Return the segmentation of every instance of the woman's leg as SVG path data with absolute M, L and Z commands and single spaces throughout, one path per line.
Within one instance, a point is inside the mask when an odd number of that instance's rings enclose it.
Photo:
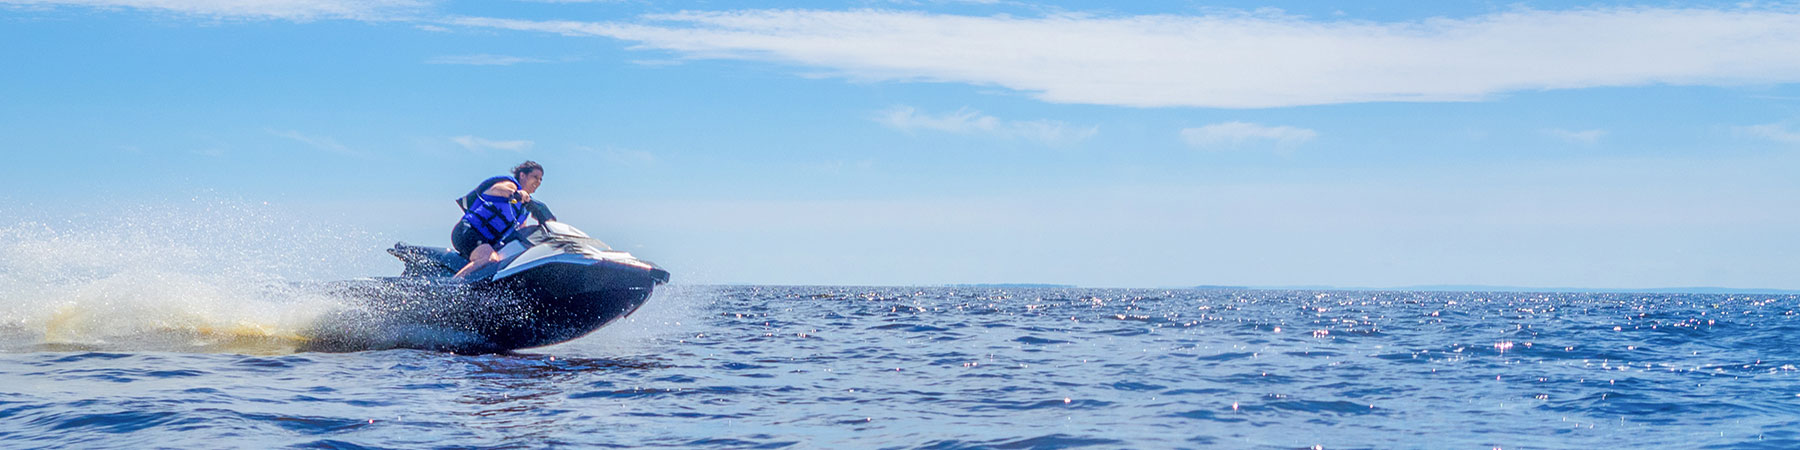
M 495 260 L 497 255 L 493 247 L 487 243 L 483 243 L 476 247 L 471 253 L 468 264 L 466 265 L 454 275 L 457 278 L 464 278 L 469 274 Z
M 480 236 L 465 222 L 459 220 L 453 229 L 451 236 L 452 246 L 459 255 L 466 260 L 470 260 L 474 249 L 482 243 Z

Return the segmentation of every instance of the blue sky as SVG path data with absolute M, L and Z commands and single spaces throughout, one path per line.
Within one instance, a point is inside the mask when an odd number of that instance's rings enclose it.
M 42 212 L 162 204 L 205 194 L 282 209 L 321 223 L 411 242 L 443 245 L 457 212 L 449 199 L 526 158 L 549 166 L 542 197 L 567 221 L 697 283 L 842 284 L 1053 283 L 1103 287 L 1168 287 L 1200 284 L 1384 286 L 1459 284 L 1608 288 L 1714 286 L 1800 289 L 1800 57 L 1800 5 L 1778 2 L 1117 2 L 909 1 L 742 3 L 737 2 L 326 0 L 0 0 L 0 147 L 14 162 L 3 169 L 15 186 L 0 225 L 42 220 Z M 354 269 L 383 276 L 399 266 L 378 256 Z

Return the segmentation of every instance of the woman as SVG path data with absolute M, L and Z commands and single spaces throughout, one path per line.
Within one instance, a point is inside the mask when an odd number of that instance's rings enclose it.
M 536 162 L 526 161 L 513 168 L 510 176 L 496 176 L 483 181 L 477 188 L 464 196 L 458 203 L 463 206 L 465 213 L 452 232 L 452 242 L 457 252 L 469 261 L 455 276 L 462 279 L 483 266 L 502 260 L 498 249 L 505 238 L 527 220 L 531 215 L 527 205 L 532 201 L 531 196 L 542 183 L 544 168 Z

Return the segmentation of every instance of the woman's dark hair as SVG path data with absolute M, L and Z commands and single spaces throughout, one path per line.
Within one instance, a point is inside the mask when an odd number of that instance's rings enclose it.
M 534 161 L 527 160 L 511 170 L 511 172 L 515 177 L 519 177 L 532 171 L 544 171 L 544 167 Z

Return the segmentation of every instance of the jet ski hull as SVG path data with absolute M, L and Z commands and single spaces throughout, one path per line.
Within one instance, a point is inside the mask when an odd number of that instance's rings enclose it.
M 486 329 L 482 335 L 499 351 L 549 345 L 579 338 L 635 311 L 648 300 L 658 282 L 653 271 L 607 262 L 589 265 L 551 264 L 537 267 L 499 282 L 510 286 L 501 288 L 528 300 L 517 303 L 533 321 L 501 321 Z
M 497 353 L 556 344 L 579 338 L 634 312 L 650 298 L 656 285 L 668 282 L 670 273 L 624 254 L 593 249 L 594 242 L 586 250 L 573 246 L 557 247 L 566 252 L 523 262 L 516 251 L 512 259 L 478 272 L 471 282 L 444 275 L 441 249 L 400 245 L 389 251 L 407 262 L 407 276 L 343 281 L 325 285 L 324 293 L 345 300 L 346 306 L 319 319 L 309 331 L 301 350 L 338 352 L 393 349 L 419 349 L 470 354 Z M 550 242 L 549 238 L 541 238 L 531 242 Z

